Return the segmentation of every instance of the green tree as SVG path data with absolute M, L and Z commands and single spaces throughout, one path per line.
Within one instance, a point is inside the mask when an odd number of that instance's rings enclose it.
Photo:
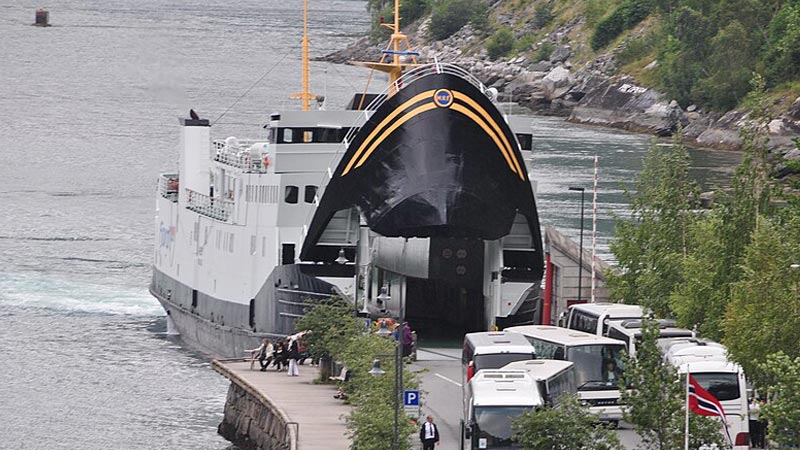
M 598 424 L 596 416 L 589 412 L 587 408 L 579 403 L 578 398 L 572 394 L 562 398 L 561 404 L 557 407 L 546 407 L 536 410 L 532 410 L 520 416 L 514 421 L 513 428 L 516 432 L 514 439 L 526 450 L 613 450 L 622 449 L 615 432 Z
M 624 365 L 625 371 L 621 382 L 622 402 L 629 407 L 625 412 L 625 420 L 633 425 L 636 432 L 642 439 L 644 448 L 648 450 L 679 450 L 684 448 L 685 430 L 686 384 L 676 373 L 675 369 L 663 361 L 657 341 L 660 334 L 657 323 L 651 320 L 645 320 L 641 341 L 637 348 L 636 359 L 626 358 Z M 690 415 L 690 448 L 698 449 L 701 445 L 715 443 L 723 449 L 723 439 L 719 422 L 705 417 Z M 627 390 L 628 385 L 633 389 Z
M 766 380 L 762 369 L 768 355 L 779 350 L 792 359 L 800 356 L 800 305 L 800 271 L 791 269 L 790 264 L 797 261 L 797 256 L 800 252 L 800 231 L 776 224 L 771 220 L 762 217 L 741 262 L 744 273 L 740 281 L 734 284 L 732 291 L 732 299 L 726 310 L 724 342 L 733 358 L 741 365 L 750 378 L 757 382 Z M 800 224 L 800 220 L 794 219 L 788 223 L 796 227 Z
M 493 35 L 488 39 L 486 47 L 488 55 L 492 60 L 507 55 L 512 49 L 514 45 L 514 36 L 511 30 L 506 27 L 502 27 Z
M 670 299 L 670 305 L 680 325 L 690 328 L 697 326 L 703 336 L 717 340 L 723 339 L 725 311 L 731 298 L 732 287 L 742 276 L 741 261 L 756 224 L 756 216 L 767 209 L 771 189 L 768 174 L 766 135 L 766 124 L 769 120 L 766 110 L 763 83 L 756 77 L 753 90 L 746 98 L 752 109 L 750 124 L 741 131 L 745 157 L 733 176 L 731 193 L 717 192 L 719 201 L 712 211 L 700 217 L 690 229 L 689 246 L 692 250 L 684 262 L 683 271 L 684 283 L 677 286 Z
M 311 332 L 305 338 L 308 350 L 312 357 L 321 359 L 321 378 L 325 381 L 330 375 L 331 359 L 342 352 L 349 341 L 354 336 L 358 335 L 362 327 L 361 323 L 353 314 L 352 305 L 341 297 L 333 297 L 308 307 L 305 311 L 305 315 L 297 321 L 295 326 L 297 330 L 307 330 Z
M 697 189 L 689 179 L 689 157 L 687 148 L 677 143 L 669 147 L 651 146 L 645 158 L 643 168 L 637 177 L 635 185 L 636 191 L 631 197 L 631 217 L 627 220 L 619 220 L 615 229 L 615 239 L 610 248 L 619 262 L 618 270 L 609 274 L 608 281 L 612 297 L 618 301 L 643 305 L 661 317 L 669 315 L 669 297 L 676 285 L 682 282 L 682 261 L 687 252 L 687 234 L 693 219 L 691 212 Z
M 762 417 L 769 422 L 769 439 L 777 443 L 780 448 L 800 448 L 800 394 L 800 357 L 790 358 L 782 352 L 778 352 L 767 357 L 766 362 L 761 364 L 761 369 L 772 382 L 769 391 L 770 401 L 761 411 Z
M 429 31 L 432 38 L 436 40 L 443 40 L 450 36 L 459 30 L 471 20 L 476 13 L 485 7 L 481 0 L 439 0 L 433 5 L 429 27 Z
M 724 111 L 734 108 L 737 104 L 750 90 L 750 84 L 757 59 L 757 43 L 751 30 L 747 30 L 739 21 L 734 20 L 718 32 L 711 42 L 710 54 L 707 60 L 706 72 L 711 74 L 699 80 L 693 88 L 691 98 L 696 102 L 709 105 L 713 108 Z
M 382 376 L 372 376 L 368 374 L 376 355 L 391 355 L 394 351 L 394 341 L 369 333 L 360 333 L 349 340 L 340 357 L 352 374 L 352 378 L 344 387 L 354 408 L 346 420 L 349 434 L 353 441 L 352 447 L 361 450 L 385 450 L 393 440 L 394 405 L 394 373 L 395 369 L 392 357 L 381 357 L 382 368 L 386 373 Z M 401 410 L 399 425 L 400 449 L 406 450 L 411 448 L 411 436 L 416 429 Z M 416 389 L 418 385 L 415 375 L 404 368 L 402 389 Z

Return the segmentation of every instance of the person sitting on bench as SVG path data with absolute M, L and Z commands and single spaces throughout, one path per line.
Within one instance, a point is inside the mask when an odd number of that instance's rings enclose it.
M 255 360 L 257 354 L 259 363 L 261 367 L 260 371 L 266 371 L 266 369 L 270 364 L 273 358 L 273 346 L 267 338 L 264 338 L 262 344 L 258 348 L 246 351 L 251 353 L 251 357 Z M 253 365 L 251 361 L 251 370 Z

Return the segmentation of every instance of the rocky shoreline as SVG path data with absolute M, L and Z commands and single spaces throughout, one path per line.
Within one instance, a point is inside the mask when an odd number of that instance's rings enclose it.
M 570 59 L 573 53 L 569 45 L 556 46 L 547 61 L 530 61 L 523 56 L 505 60 L 490 61 L 484 48 L 468 56 L 460 49 L 474 47 L 477 34 L 467 25 L 448 39 L 424 44 L 418 48 L 421 62 L 451 62 L 467 69 L 487 86 L 498 89 L 498 100 L 515 102 L 537 114 L 563 117 L 573 123 L 600 126 L 665 137 L 680 131 L 683 142 L 694 147 L 740 151 L 742 143 L 739 132 L 748 122 L 748 113 L 735 110 L 723 114 L 703 111 L 692 105 L 685 109 L 659 91 L 639 85 L 633 77 L 616 75 L 614 51 L 601 56 L 578 68 L 574 67 Z M 792 176 L 800 162 L 800 152 L 792 141 L 800 136 L 800 98 L 796 98 L 783 114 L 769 122 L 769 148 L 777 179 Z M 321 59 L 339 64 L 355 60 L 370 60 L 380 53 L 380 48 L 363 37 L 344 49 Z M 424 35 L 425 23 L 411 33 Z M 649 67 L 651 71 L 658 64 L 655 60 Z

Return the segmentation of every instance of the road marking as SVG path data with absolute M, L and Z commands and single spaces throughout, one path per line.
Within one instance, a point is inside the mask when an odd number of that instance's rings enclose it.
M 458 386 L 458 387 L 462 387 L 462 384 L 452 380 L 438 373 L 434 373 L 434 375 L 446 381 Z

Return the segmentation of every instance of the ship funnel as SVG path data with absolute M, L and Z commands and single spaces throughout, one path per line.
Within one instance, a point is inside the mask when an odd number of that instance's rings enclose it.
M 180 150 L 180 181 L 183 188 L 206 195 L 209 193 L 210 179 L 209 171 L 210 163 L 210 125 L 208 119 L 193 118 L 179 119 L 182 126 Z

